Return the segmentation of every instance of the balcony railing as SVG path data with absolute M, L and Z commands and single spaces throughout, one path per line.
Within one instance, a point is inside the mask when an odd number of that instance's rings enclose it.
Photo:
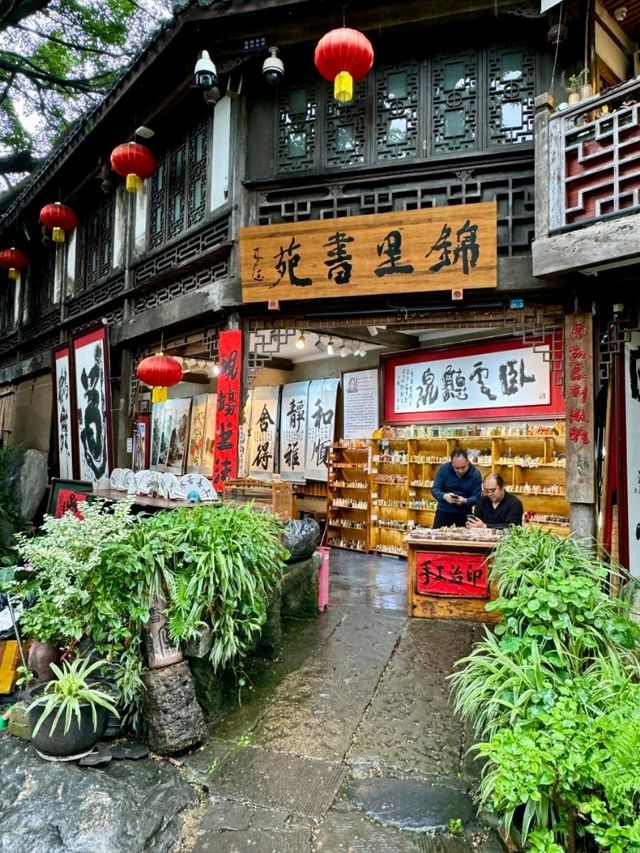
M 534 244 L 534 274 L 542 275 L 561 270 L 562 264 L 547 264 L 541 256 L 543 245 L 545 253 L 555 245 L 560 249 L 562 237 L 580 230 L 586 234 L 591 226 L 596 225 L 614 232 L 618 223 L 640 213 L 640 76 L 616 88 L 553 113 L 547 96 L 540 96 L 536 104 L 536 234 L 538 269 L 536 273 L 536 248 Z M 613 260 L 638 253 L 637 236 L 634 245 L 625 246 L 620 239 L 611 248 Z M 595 256 L 580 264 L 577 258 L 567 258 L 566 270 L 593 262 L 602 263 L 606 259 Z

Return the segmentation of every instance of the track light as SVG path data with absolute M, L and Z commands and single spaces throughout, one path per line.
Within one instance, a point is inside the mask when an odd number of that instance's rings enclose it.
M 295 345 L 297 349 L 301 350 L 305 348 L 305 344 L 306 342 L 305 337 L 303 333 L 301 333 L 297 339 L 297 340 Z
M 334 355 L 334 344 L 333 339 L 328 340 L 327 349 L 327 353 L 330 357 Z
M 344 358 L 348 356 L 349 355 L 349 351 L 345 343 L 343 341 L 343 343 L 339 349 L 339 353 L 340 357 Z
M 318 339 L 315 344 L 316 348 L 321 352 L 323 352 L 325 348 L 325 346 L 320 336 L 319 335 Z

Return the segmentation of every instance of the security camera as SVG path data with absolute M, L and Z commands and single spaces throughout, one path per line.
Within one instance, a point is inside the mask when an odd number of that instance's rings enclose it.
M 214 87 L 217 82 L 217 73 L 215 65 L 211 60 L 207 50 L 203 50 L 200 58 L 195 65 L 194 74 L 194 81 L 196 86 L 206 92 Z
M 262 67 L 262 73 L 267 83 L 275 86 L 281 81 L 284 76 L 284 66 L 282 60 L 277 57 L 279 48 L 275 47 L 269 47 L 269 55 L 265 60 Z

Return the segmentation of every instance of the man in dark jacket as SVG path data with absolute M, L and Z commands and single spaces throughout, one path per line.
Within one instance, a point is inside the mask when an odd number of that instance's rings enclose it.
M 482 488 L 482 479 L 479 471 L 468 460 L 467 452 L 461 448 L 457 448 L 451 455 L 451 461 L 441 465 L 437 472 L 432 489 L 433 496 L 438 502 L 437 509 L 434 519 L 433 528 L 448 526 L 464 527 L 473 507 L 480 500 Z
M 490 473 L 484 478 L 484 494 L 475 510 L 475 516 L 467 519 L 467 528 L 482 528 L 505 529 L 511 525 L 521 525 L 523 516 L 523 504 L 516 496 L 507 492 L 504 487 L 504 480 L 500 474 Z

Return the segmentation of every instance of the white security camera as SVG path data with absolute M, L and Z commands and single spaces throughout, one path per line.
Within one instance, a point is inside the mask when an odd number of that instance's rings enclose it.
M 196 86 L 206 92 L 214 87 L 217 82 L 217 73 L 215 65 L 211 60 L 208 51 L 203 50 L 201 57 L 196 63 L 194 71 L 194 81 Z
M 281 81 L 284 76 L 284 64 L 277 56 L 279 48 L 275 47 L 269 47 L 269 55 L 265 60 L 262 67 L 262 73 L 267 83 L 275 86 Z

